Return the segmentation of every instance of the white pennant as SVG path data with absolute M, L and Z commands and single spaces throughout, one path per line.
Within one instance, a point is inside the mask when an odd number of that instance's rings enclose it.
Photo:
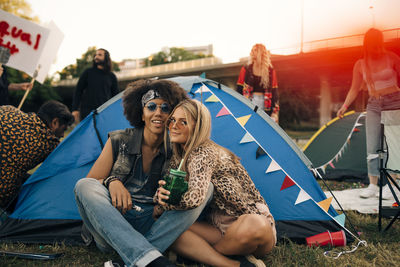
M 355 127 L 362 126 L 364 124 L 358 123 L 357 124 L 356 122 Z
M 266 169 L 266 173 L 268 173 L 280 170 L 282 169 L 273 159 L 272 160 L 267 170 Z
M 198 93 L 204 92 L 202 93 L 206 92 L 210 92 L 209 88 L 203 84 L 199 89 L 195 91 L 196 95 Z
M 247 143 L 255 141 L 253 137 L 247 132 L 246 133 L 243 137 L 240 142 L 241 144 L 243 143 Z
M 295 204 L 296 205 L 303 202 L 308 200 L 312 198 L 303 190 L 301 188 L 296 201 Z

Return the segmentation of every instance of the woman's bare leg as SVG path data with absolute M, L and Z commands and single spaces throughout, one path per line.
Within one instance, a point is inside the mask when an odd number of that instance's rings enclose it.
M 171 247 L 173 251 L 187 258 L 213 266 L 224 267 L 238 266 L 241 264 L 239 262 L 231 260 L 215 250 L 209 243 L 216 243 L 221 238 L 221 234 L 218 229 L 208 224 L 204 223 L 199 223 L 197 222 L 194 224 L 177 239 Z
M 214 246 L 215 249 L 222 254 L 227 255 L 245 255 L 252 254 L 256 256 L 261 257 L 271 251 L 275 244 L 275 239 L 270 221 L 265 216 L 254 214 L 247 214 L 239 217 L 227 230 L 225 234 Z

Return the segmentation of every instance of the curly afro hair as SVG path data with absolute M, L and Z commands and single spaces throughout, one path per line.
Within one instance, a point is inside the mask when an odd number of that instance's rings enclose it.
M 124 92 L 122 99 L 123 103 L 124 113 L 125 116 L 132 126 L 139 128 L 144 126 L 144 122 L 142 121 L 143 109 L 141 101 L 143 95 L 147 93 L 150 89 L 154 90 L 158 92 L 161 98 L 168 102 L 171 107 L 171 111 L 177 104 L 183 100 L 188 99 L 186 91 L 175 82 L 166 80 L 139 80 L 129 84 Z

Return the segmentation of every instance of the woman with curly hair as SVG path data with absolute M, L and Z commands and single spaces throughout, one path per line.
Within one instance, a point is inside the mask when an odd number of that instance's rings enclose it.
M 265 201 L 235 154 L 210 140 L 211 128 L 211 117 L 207 108 L 198 101 L 194 100 L 185 100 L 176 106 L 169 117 L 168 123 L 169 135 L 173 150 L 173 155 L 169 167 L 175 170 L 179 164 L 183 170 L 187 172 L 188 190 L 177 205 L 166 204 L 165 200 L 169 198 L 170 192 L 161 187 L 158 191 L 158 201 L 162 208 L 159 213 L 163 210 L 187 209 L 202 201 L 206 195 L 208 184 L 212 182 L 214 189 L 214 195 L 207 214 L 207 221 L 197 222 L 179 237 L 172 247 L 177 253 L 194 260 L 214 266 L 265 266 L 262 261 L 253 256 L 262 257 L 272 250 L 276 242 L 276 233 L 274 220 Z M 160 180 L 159 184 L 164 185 L 166 181 Z
M 279 112 L 278 95 L 278 85 L 275 71 L 272 65 L 270 57 L 270 53 L 263 44 L 255 44 L 251 51 L 248 64 L 242 67 L 237 82 L 237 91 L 244 96 L 252 101 L 252 103 L 262 109 L 278 123 Z
M 167 118 L 172 109 L 182 100 L 187 98 L 185 91 L 175 82 L 163 80 L 139 81 L 129 84 L 122 97 L 125 116 L 134 128 L 111 132 L 104 148 L 101 154 L 94 164 L 87 177 L 78 181 L 75 187 L 76 201 L 85 226 L 92 236 L 98 248 L 103 251 L 115 249 L 127 266 L 175 266 L 160 254 L 171 245 L 180 234 L 193 224 L 212 195 L 212 187 L 207 188 L 207 194 L 204 201 L 192 209 L 184 211 L 173 211 L 165 213 L 162 217 L 155 221 L 152 216 L 155 203 L 153 199 L 158 186 L 158 180 L 164 175 L 164 166 L 171 155 L 170 149 L 164 145 L 163 137 Z M 104 266 L 113 266 L 112 260 Z

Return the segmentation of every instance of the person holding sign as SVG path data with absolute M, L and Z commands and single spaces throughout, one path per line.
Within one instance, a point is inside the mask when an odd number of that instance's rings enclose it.
M 118 253 L 127 266 L 174 266 L 162 253 L 188 228 L 194 223 L 212 196 L 212 185 L 208 190 L 203 202 L 199 202 L 189 210 L 165 212 L 158 220 L 153 220 L 153 210 L 155 205 L 154 198 L 158 185 L 158 180 L 162 177 L 171 154 L 170 150 L 163 139 L 164 135 L 166 120 L 172 109 L 182 100 L 187 98 L 186 92 L 175 82 L 164 80 L 141 80 L 129 84 L 123 95 L 122 101 L 125 115 L 133 128 L 111 132 L 103 150 L 85 179 L 80 179 L 75 186 L 75 193 L 77 205 L 87 231 L 83 230 L 85 240 L 88 245 L 93 238 L 99 250 L 106 251 L 113 249 Z M 106 262 L 105 266 L 114 266 L 114 260 Z
M 30 90 L 32 87 L 34 85 L 28 82 L 24 83 L 9 83 L 7 75 L 7 69 L 2 65 L 8 62 L 10 55 L 9 49 L 8 49 L 4 47 L 0 46 L 0 106 L 9 104 L 9 95 L 8 91 L 11 90 Z
M 183 194 L 179 203 L 175 204 L 168 203 L 172 193 L 164 189 L 165 181 L 159 181 L 160 186 L 157 196 L 159 204 L 156 216 L 162 214 L 163 210 L 186 209 L 196 206 L 198 202 L 202 202 L 206 194 L 210 180 L 214 187 L 214 196 L 207 214 L 207 221 L 198 221 L 178 238 L 172 246 L 173 250 L 186 257 L 213 266 L 265 266 L 262 261 L 253 256 L 262 257 L 272 250 L 276 242 L 276 233 L 274 219 L 265 201 L 235 154 L 210 140 L 211 128 L 211 116 L 207 108 L 197 100 L 185 100 L 176 106 L 169 117 L 167 124 L 169 135 L 173 150 L 173 155 L 170 162 L 171 174 L 187 173 L 188 191 Z
M 93 66 L 84 71 L 79 79 L 74 95 L 72 107 L 72 114 L 74 115 L 76 123 L 83 120 L 89 113 L 97 108 L 114 96 L 119 93 L 116 75 L 112 71 L 112 63 L 109 52 L 106 50 L 101 48 L 96 51 L 93 61 Z

